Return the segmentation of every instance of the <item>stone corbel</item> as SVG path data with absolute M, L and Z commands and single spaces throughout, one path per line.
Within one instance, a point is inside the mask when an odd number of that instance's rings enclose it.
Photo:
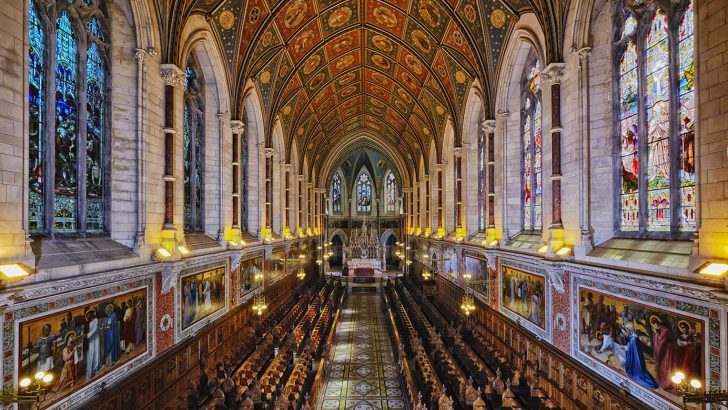
M 486 134 L 494 133 L 496 129 L 496 120 L 494 119 L 488 119 L 483 122 L 483 129 Z
M 559 293 L 563 294 L 565 291 L 565 271 L 561 268 L 555 267 L 551 267 L 547 269 L 547 273 L 549 284 Z
M 184 84 L 186 77 L 184 73 L 180 68 L 173 64 L 160 64 L 160 73 L 165 86 L 176 86 L 182 84 Z
M 232 133 L 238 135 L 243 134 L 245 129 L 245 125 L 242 121 L 238 120 L 232 120 L 231 123 L 231 127 Z
M 563 78 L 565 67 L 565 63 L 551 63 L 543 70 L 541 74 L 541 78 L 544 83 L 548 85 L 559 84 Z
M 162 281 L 162 294 L 167 294 L 172 288 L 176 287 L 177 280 L 182 269 L 182 264 L 175 264 L 171 263 L 164 266 L 161 271 Z
M 462 153 L 463 151 L 461 146 L 459 146 L 453 148 L 453 153 L 454 157 L 458 158 L 462 157 Z
M 230 270 L 239 269 L 241 262 L 243 258 L 243 252 L 234 252 L 231 257 L 231 266 Z
M 272 158 L 274 154 L 274 149 L 269 147 L 270 148 L 264 148 L 264 150 L 266 158 Z

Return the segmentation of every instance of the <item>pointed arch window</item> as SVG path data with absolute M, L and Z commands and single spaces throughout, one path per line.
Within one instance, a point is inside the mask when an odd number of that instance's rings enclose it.
M 61 2 L 54 7 L 40 7 L 32 0 L 28 4 L 28 53 L 29 165 L 28 232 L 33 233 L 92 233 L 106 231 L 108 187 L 106 183 L 108 170 L 106 135 L 109 126 L 107 117 L 108 93 L 107 32 L 104 14 L 96 2 L 81 5 Z
M 523 89 L 522 122 L 522 185 L 523 189 L 522 206 L 522 225 L 524 230 L 541 230 L 543 224 L 542 199 L 542 116 L 541 101 L 540 64 L 536 58 L 532 57 L 524 76 L 522 85 Z
M 654 10 L 632 10 L 624 6 L 616 24 L 615 43 L 617 62 L 616 79 L 619 83 L 616 116 L 619 132 L 619 216 L 616 230 L 627 233 L 671 232 L 675 234 L 695 231 L 696 206 L 694 138 L 694 28 L 693 1 L 683 0 L 669 10 L 658 7 Z
M 204 118 L 205 108 L 202 88 L 203 82 L 201 76 L 201 71 L 195 60 L 192 57 L 186 69 L 184 105 L 183 154 L 184 184 L 184 227 L 187 232 L 204 232 L 203 214 L 204 200 L 203 194 L 204 172 Z
M 363 172 L 360 175 L 357 181 L 357 212 L 364 213 L 370 213 L 372 206 L 372 185 L 371 180 L 368 174 Z
M 332 206 L 333 212 L 339 214 L 342 212 L 341 201 L 342 201 L 341 196 L 341 178 L 338 172 L 333 174 L 332 187 Z
M 394 175 L 391 171 L 387 174 L 386 181 L 386 195 L 387 201 L 386 212 L 396 212 L 397 198 L 397 193 L 396 180 Z

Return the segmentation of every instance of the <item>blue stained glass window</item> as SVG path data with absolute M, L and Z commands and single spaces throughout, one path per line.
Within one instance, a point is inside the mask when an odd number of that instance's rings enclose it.
M 538 61 L 533 56 L 534 60 L 529 67 L 524 79 L 523 84 L 525 98 L 523 104 L 522 148 L 522 185 L 523 189 L 522 198 L 522 225 L 524 230 L 541 230 L 543 225 L 542 206 L 542 131 L 541 101 L 540 66 Z
M 334 213 L 341 213 L 341 179 L 338 172 L 334 174 L 332 184 L 332 207 Z
M 77 230 L 77 157 L 78 109 L 77 102 L 78 78 L 77 50 L 78 46 L 76 34 L 67 11 L 63 10 L 56 22 L 56 62 L 55 113 L 56 118 L 55 141 L 56 162 L 55 171 L 55 192 L 54 211 L 55 219 L 54 224 L 56 232 L 72 232 Z
M 363 173 L 358 177 L 357 188 L 357 212 L 367 213 L 371 212 L 372 196 L 372 188 L 371 181 L 367 173 Z
M 387 176 L 386 180 L 387 198 L 387 212 L 395 212 L 396 210 L 397 193 L 396 182 L 394 174 L 390 172 Z
M 87 214 L 86 225 L 86 231 L 102 231 L 104 227 L 104 178 L 103 151 L 105 112 L 105 95 L 106 83 L 105 64 L 97 43 L 92 43 L 87 52 L 87 113 L 86 168 Z
M 97 17 L 93 17 L 87 24 L 88 33 L 102 41 L 106 41 L 105 40 L 99 19 Z
M 30 1 L 28 21 L 29 25 L 29 49 L 28 60 L 29 74 L 28 78 L 29 84 L 29 107 L 29 232 L 40 232 L 45 228 L 44 221 L 44 211 L 43 156 L 44 148 L 45 105 L 46 101 L 45 90 L 45 59 L 46 55 L 45 34 L 45 28 L 37 12 L 35 1 Z
M 184 108 L 183 155 L 184 185 L 184 227 L 189 232 L 200 232 L 204 231 L 203 218 L 203 183 L 204 161 L 204 101 L 201 91 L 200 71 L 194 66 L 194 61 L 186 68 L 186 91 Z

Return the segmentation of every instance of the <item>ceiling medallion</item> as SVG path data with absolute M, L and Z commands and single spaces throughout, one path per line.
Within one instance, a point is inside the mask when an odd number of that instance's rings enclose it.
M 297 129 L 297 135 L 301 136 L 303 135 L 305 131 L 303 127 L 301 127 Z
M 373 54 L 371 58 L 372 63 L 381 68 L 386 70 L 390 68 L 391 64 L 382 56 L 377 54 Z
M 419 61 L 413 56 L 409 54 L 405 55 L 405 60 L 408 66 L 417 74 L 422 74 L 423 70 L 423 68 Z
M 370 102 L 371 104 L 380 108 L 384 108 L 384 103 L 379 100 L 374 98 L 370 98 Z
M 289 72 L 289 66 L 286 64 L 284 64 L 280 67 L 279 72 L 279 76 L 280 78 L 284 78 Z
M 406 113 L 408 109 L 407 108 L 404 103 L 403 103 L 400 101 L 395 99 L 394 101 L 395 105 L 401 112 Z
M 476 15 L 477 15 L 475 8 L 470 4 L 469 4 L 465 6 L 464 11 L 466 19 L 471 23 L 474 23 L 476 19 Z
M 261 83 L 266 84 L 268 84 L 270 81 L 271 77 L 271 73 L 268 71 L 263 71 L 260 75 L 260 79 Z
M 321 72 L 319 72 L 311 81 L 309 84 L 309 89 L 313 90 L 315 89 L 322 84 L 325 78 L 325 74 Z
M 257 5 L 250 10 L 250 14 L 249 15 L 248 20 L 250 24 L 255 24 L 258 20 L 260 16 L 260 9 Z
M 444 107 L 443 107 L 439 105 L 437 106 L 436 107 L 436 111 L 439 115 L 443 115 L 445 111 Z
M 372 74 L 372 78 L 377 82 L 383 85 L 387 85 L 388 83 L 386 77 L 381 74 L 377 72 L 373 72 Z
M 348 6 L 343 6 L 332 13 L 329 17 L 328 21 L 328 25 L 332 28 L 338 28 L 342 26 L 347 23 L 350 19 L 352 15 L 352 11 Z
M 418 29 L 412 32 L 411 37 L 415 46 L 424 53 L 429 53 L 431 49 L 430 41 L 425 33 Z
M 413 89 L 417 87 L 417 83 L 412 76 L 405 71 L 402 71 L 400 77 L 405 83 L 408 86 Z
M 393 49 L 393 45 L 391 41 L 387 38 L 381 35 L 374 35 L 372 38 L 372 43 L 380 50 L 387 52 L 391 52 Z
M 411 103 L 412 101 L 412 99 L 408 93 L 402 88 L 398 87 L 397 90 L 398 95 L 407 103 Z
M 453 34 L 453 39 L 454 43 L 458 46 L 463 46 L 464 42 L 464 40 L 461 32 L 459 31 L 454 31 Z
M 339 59 L 336 63 L 336 68 L 340 70 L 349 67 L 354 61 L 354 56 L 350 54 Z
M 353 94 L 357 89 L 355 85 L 351 85 L 343 90 L 342 89 L 341 96 L 345 98 Z
M 441 17 L 440 12 L 431 0 L 420 0 L 418 7 L 419 14 L 425 22 L 431 27 L 435 27 L 439 26 Z
M 354 72 L 349 72 L 342 76 L 338 81 L 340 85 L 345 85 L 349 83 L 353 80 L 354 80 L 356 76 Z
M 422 130 L 425 135 L 429 135 L 430 133 L 430 131 L 428 127 L 423 127 Z
M 264 47 L 267 47 L 271 43 L 273 36 L 272 32 L 270 31 L 266 31 L 261 40 L 262 43 Z
M 395 14 L 389 9 L 384 7 L 376 7 L 373 12 L 375 19 L 381 24 L 387 27 L 392 28 L 397 25 L 397 18 Z
M 455 78 L 458 83 L 462 84 L 466 82 L 467 78 L 466 74 L 463 71 L 459 70 L 455 73 Z
M 293 28 L 299 25 L 303 20 L 308 7 L 304 0 L 294 0 L 292 4 L 287 8 L 285 12 L 284 23 L 286 28 Z
M 294 51 L 297 53 L 301 53 L 307 48 L 309 41 L 313 39 L 314 35 L 313 30 L 306 30 L 299 35 L 296 40 L 296 44 L 294 46 Z
M 232 28 L 234 25 L 235 21 L 235 17 L 233 13 L 229 10 L 224 10 L 220 15 L 218 19 L 220 25 L 224 30 L 228 30 Z
M 288 105 L 283 108 L 282 112 L 284 115 L 288 115 L 290 114 L 292 110 L 291 106 Z
M 353 42 L 350 36 L 345 36 L 338 40 L 333 46 L 333 48 L 334 52 L 338 53 L 344 50 L 350 46 Z
M 303 70 L 304 74 L 308 75 L 309 74 L 313 72 L 318 66 L 320 62 L 320 55 L 316 54 L 312 56 L 304 63 Z
M 490 21 L 493 27 L 497 29 L 499 29 L 503 27 L 505 23 L 506 19 L 506 16 L 503 10 L 499 9 L 494 9 L 490 16 Z

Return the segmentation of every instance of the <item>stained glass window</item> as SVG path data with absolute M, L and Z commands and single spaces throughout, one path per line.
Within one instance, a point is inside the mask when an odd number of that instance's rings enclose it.
M 186 87 L 184 107 L 183 151 L 184 195 L 184 227 L 187 232 L 204 232 L 203 217 L 203 183 L 204 161 L 204 99 L 202 93 L 200 71 L 193 59 L 186 69 Z
M 367 173 L 361 173 L 358 179 L 357 186 L 357 212 L 367 213 L 371 212 L 372 200 L 372 186 L 370 178 Z
M 696 211 L 695 165 L 694 104 L 695 69 L 693 56 L 694 48 L 694 39 L 693 35 L 694 27 L 693 4 L 689 2 L 684 16 L 681 21 L 679 29 L 679 95 L 680 117 L 680 201 L 680 229 L 686 231 L 694 231 L 696 227 L 695 223 Z
M 46 98 L 45 91 L 45 59 L 46 55 L 45 28 L 38 14 L 34 1 L 29 1 L 29 52 L 28 56 L 29 76 L 29 92 L 28 96 L 29 110 L 29 231 L 34 232 L 43 231 L 45 227 L 44 220 L 44 163 L 43 154 L 45 147 L 44 135 Z
M 635 231 L 695 231 L 695 206 L 694 109 L 693 10 L 691 1 L 683 0 L 670 14 L 661 8 L 654 10 L 627 11 L 619 26 L 618 55 L 619 104 L 618 113 L 620 136 L 620 214 L 619 229 L 624 232 Z M 680 122 L 676 125 L 671 121 L 672 107 L 678 107 Z M 678 47 L 670 47 L 671 32 L 678 40 Z M 671 61 L 677 61 L 678 72 L 674 73 Z M 673 160 L 675 152 L 680 156 L 677 162 Z M 652 13 L 647 16 L 638 13 Z M 676 170 L 674 164 L 680 164 Z
M 75 31 L 67 10 L 63 10 L 56 22 L 56 55 L 55 118 L 56 122 L 55 133 L 55 199 L 54 203 L 55 223 L 55 231 L 60 232 L 74 232 L 77 228 L 77 165 L 78 111 L 77 95 L 78 89 L 78 43 Z
M 523 195 L 522 200 L 523 230 L 541 230 L 543 225 L 542 206 L 542 129 L 540 67 L 538 60 L 533 59 L 533 63 L 529 65 L 524 81 L 524 92 L 522 134 L 522 177 Z
M 106 229 L 105 217 L 106 207 L 105 188 L 106 172 L 104 146 L 107 132 L 106 108 L 108 103 L 106 54 L 108 46 L 103 13 L 97 13 L 84 26 L 76 16 L 92 13 L 98 4 L 78 5 L 74 3 L 58 10 L 57 14 L 50 16 L 46 13 L 54 8 L 40 8 L 31 0 L 29 4 L 28 24 L 29 146 L 29 233 L 42 233 L 100 232 Z M 55 59 L 55 72 L 48 72 L 48 55 Z M 54 21 L 50 27 L 46 27 L 43 21 Z M 47 80 L 50 75 L 54 76 L 52 83 Z M 55 85 L 50 91 L 47 87 L 50 83 Z M 55 38 L 53 42 L 47 43 L 47 38 Z M 73 8 L 82 7 L 83 13 Z
M 387 203 L 387 212 L 396 212 L 397 195 L 397 191 L 395 179 L 394 175 L 391 171 L 386 178 L 386 189 L 387 197 L 386 195 Z
M 341 213 L 341 180 L 340 175 L 338 173 L 334 173 L 332 184 L 332 207 L 334 213 Z

